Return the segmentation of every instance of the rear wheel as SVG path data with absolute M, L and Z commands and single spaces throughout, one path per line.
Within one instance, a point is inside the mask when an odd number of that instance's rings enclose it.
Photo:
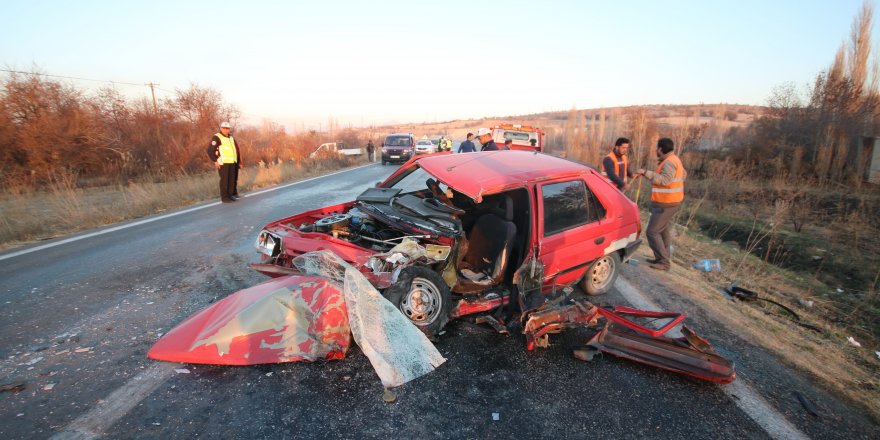
M 398 277 L 398 282 L 385 290 L 383 295 L 403 313 L 408 319 L 428 336 L 436 335 L 448 322 L 452 304 L 449 288 L 439 274 L 425 267 L 412 266 L 403 270 Z
M 618 275 L 621 262 L 620 256 L 617 252 L 613 252 L 597 259 L 590 265 L 581 282 L 581 287 L 587 295 L 599 295 L 607 293 L 613 285 Z

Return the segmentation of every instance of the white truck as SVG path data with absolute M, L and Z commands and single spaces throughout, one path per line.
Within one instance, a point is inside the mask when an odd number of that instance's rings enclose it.
M 327 143 L 324 143 L 317 147 L 308 157 L 313 158 L 323 155 L 336 155 L 342 157 L 354 157 L 363 155 L 365 151 L 361 148 L 345 148 L 345 144 L 341 142 L 331 142 Z

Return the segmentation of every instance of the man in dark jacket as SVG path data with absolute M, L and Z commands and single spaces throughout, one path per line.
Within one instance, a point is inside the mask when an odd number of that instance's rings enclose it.
M 476 152 L 475 145 L 472 140 L 474 135 L 471 133 L 467 133 L 466 140 L 460 144 L 459 148 L 457 152 L 460 153 Z
M 627 154 L 630 144 L 630 139 L 623 137 L 617 139 L 611 153 L 603 159 L 603 175 L 616 185 L 619 190 L 626 191 L 629 187 L 628 180 L 632 178 L 633 174 L 629 167 Z

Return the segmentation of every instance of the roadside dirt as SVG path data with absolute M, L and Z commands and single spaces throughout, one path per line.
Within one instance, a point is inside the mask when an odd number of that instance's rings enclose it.
M 647 259 L 653 257 L 647 245 L 643 245 L 635 257 L 637 264 L 624 264 L 622 275 L 636 287 L 647 294 L 665 310 L 686 312 L 688 317 L 685 323 L 713 343 L 720 353 L 736 363 L 738 378 L 746 379 L 792 423 L 811 437 L 822 437 L 822 432 L 833 426 L 844 437 L 855 438 L 878 432 L 877 390 L 858 388 L 861 378 L 852 377 L 852 357 L 843 353 L 852 350 L 833 337 L 824 337 L 793 323 L 784 317 L 768 314 L 766 310 L 749 303 L 735 302 L 724 296 L 719 290 L 727 284 L 720 282 L 718 275 L 700 272 L 690 267 L 694 242 L 681 235 L 674 240 L 677 249 L 671 272 L 659 272 L 648 267 Z M 818 415 L 813 416 L 801 401 L 804 397 L 818 409 Z M 749 279 L 744 277 L 743 287 L 749 287 Z M 792 369 L 799 374 L 791 374 Z

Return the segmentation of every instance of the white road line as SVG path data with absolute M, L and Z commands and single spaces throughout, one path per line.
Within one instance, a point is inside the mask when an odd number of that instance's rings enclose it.
M 171 364 L 162 362 L 154 364 L 113 392 L 99 404 L 66 426 L 64 430 L 50 437 L 51 440 L 91 440 L 101 436 L 118 420 L 124 416 L 171 376 L 175 368 L 179 368 L 179 364 Z
M 737 377 L 733 383 L 721 386 L 722 390 L 729 395 L 736 405 L 754 421 L 766 431 L 769 436 L 775 439 L 806 440 L 810 438 L 789 422 L 741 377 Z M 657 304 L 652 301 L 622 277 L 618 277 L 615 287 L 630 304 L 638 309 L 659 311 L 660 309 Z M 683 337 L 678 326 L 668 332 L 667 335 L 674 338 Z
M 0 255 L 0 261 L 11 258 L 81 240 L 113 232 L 172 217 L 196 211 L 221 204 L 221 202 L 212 202 L 206 204 L 134 222 L 61 240 L 56 242 L 49 243 L 9 253 L 4 255 Z M 243 197 L 250 197 L 278 190 L 326 177 L 375 165 L 375 163 L 351 168 L 324 175 L 282 185 L 247 194 Z

